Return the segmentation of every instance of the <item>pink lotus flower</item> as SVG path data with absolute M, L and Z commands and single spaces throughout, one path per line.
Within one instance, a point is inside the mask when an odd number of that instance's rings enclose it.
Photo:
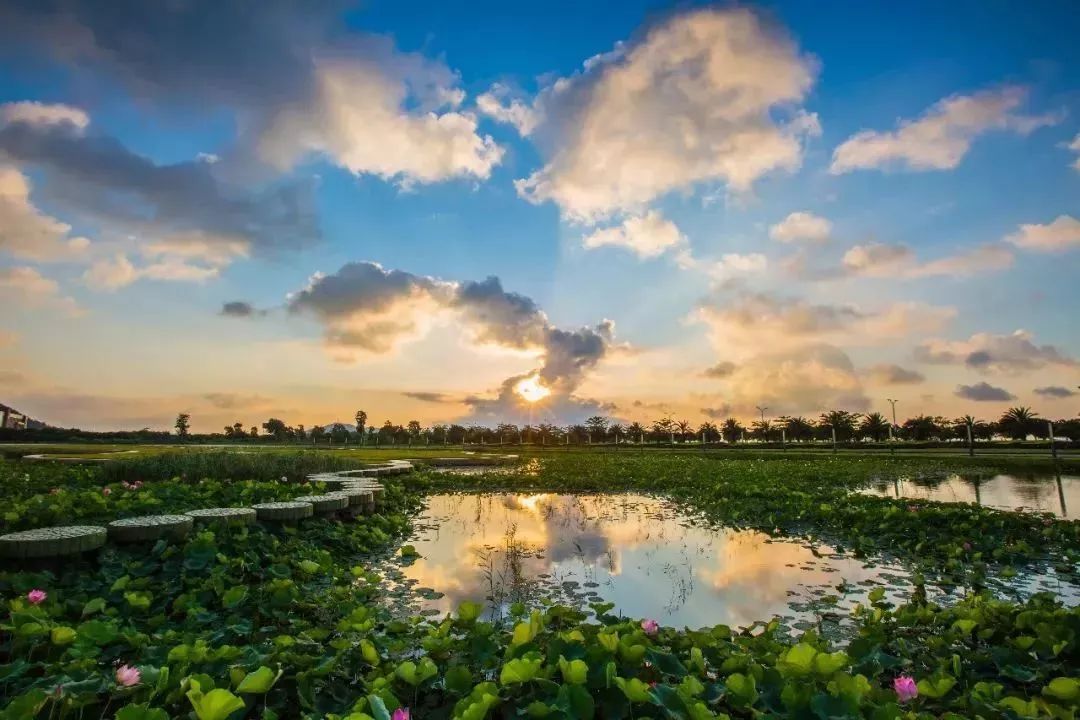
M 963 548 L 966 552 L 970 552 L 972 550 L 972 546 L 970 542 L 964 542 L 963 544 Z
M 130 687 L 138 684 L 141 680 L 141 674 L 138 668 L 126 664 L 118 667 L 115 674 L 117 683 L 124 687 Z
M 57 488 L 52 488 L 50 491 L 50 495 L 55 495 L 59 494 L 59 489 Z
M 645 634 L 651 636 L 656 635 L 659 630 L 659 625 L 656 620 L 649 619 L 641 621 L 641 627 Z
M 908 508 L 909 512 L 916 513 L 919 511 L 919 507 L 916 505 L 908 505 Z
M 907 702 L 917 697 L 918 693 L 916 682 L 911 676 L 902 675 L 894 679 L 893 688 L 897 695 L 898 700 L 901 704 Z
M 112 492 L 110 488 L 106 487 L 102 489 L 102 494 L 105 496 L 109 496 Z
M 403 707 L 395 710 L 392 715 L 392 720 L 410 720 L 410 712 L 408 707 Z
M 46 600 L 48 596 L 46 592 L 40 589 L 33 589 L 27 593 L 27 600 L 33 605 L 38 605 Z

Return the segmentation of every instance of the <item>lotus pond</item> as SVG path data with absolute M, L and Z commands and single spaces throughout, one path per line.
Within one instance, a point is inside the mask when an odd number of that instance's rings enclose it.
M 116 545 L 47 565 L 6 562 L 0 568 L 0 718 L 117 718 L 121 720 L 291 718 L 402 720 L 406 718 L 857 718 L 1074 717 L 1080 705 L 1080 613 L 1074 602 L 1080 547 L 1080 523 L 1043 512 L 1006 512 L 973 504 L 878 496 L 862 492 L 873 477 L 1025 473 L 1025 468 L 899 458 L 740 459 L 673 453 L 596 452 L 542 454 L 485 474 L 455 475 L 424 470 L 384 480 L 385 495 L 372 515 L 322 515 L 291 524 L 198 525 L 185 539 Z M 123 460 L 93 468 L 0 463 L 0 533 L 60 524 L 94 525 L 125 517 L 291 500 L 324 491 L 301 480 L 312 473 L 349 469 L 357 458 L 311 451 L 240 456 L 223 452 Z
M 901 476 L 875 479 L 863 492 L 884 496 L 948 502 L 972 503 L 998 509 L 1051 513 L 1062 518 L 1070 518 L 1070 507 L 1074 518 L 1080 511 L 1080 475 L 1037 473 L 948 473 L 923 476 Z

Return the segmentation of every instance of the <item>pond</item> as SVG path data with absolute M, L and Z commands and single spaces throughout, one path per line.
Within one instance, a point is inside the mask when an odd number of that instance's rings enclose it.
M 639 495 L 498 494 L 433 495 L 416 523 L 412 543 L 421 557 L 389 572 L 390 585 L 413 588 L 422 599 L 419 609 L 431 614 L 450 612 L 466 599 L 504 610 L 513 601 L 535 602 L 542 597 L 577 604 L 601 600 L 615 603 L 615 611 L 631 617 L 649 617 L 673 626 L 703 627 L 721 623 L 739 627 L 780 614 L 793 622 L 813 618 L 819 613 L 844 615 L 874 587 L 881 586 L 899 598 L 910 585 L 906 573 L 896 567 L 869 565 L 825 546 L 810 547 L 795 541 L 775 540 L 757 531 L 712 528 L 700 525 L 665 500 Z
M 900 477 L 893 479 L 877 479 L 861 492 L 883 496 L 911 498 L 943 502 L 974 503 L 1001 509 L 1034 511 L 1052 513 L 1062 518 L 1077 517 L 1080 513 L 1080 476 L 1044 474 L 999 474 L 995 475 L 949 474 L 923 477 Z

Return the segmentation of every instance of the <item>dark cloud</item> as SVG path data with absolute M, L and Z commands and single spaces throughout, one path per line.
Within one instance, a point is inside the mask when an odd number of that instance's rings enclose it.
M 1079 362 L 1053 345 L 1039 345 L 1034 342 L 1034 336 L 1026 330 L 1018 330 L 1010 334 L 999 335 L 987 333 L 978 333 L 963 341 L 931 340 L 924 342 L 915 348 L 914 355 L 916 361 L 931 364 L 949 364 L 962 365 L 981 372 L 993 372 L 1014 374 L 1025 373 L 1050 365 L 1074 368 L 1080 366 Z
M 1015 396 L 1010 393 L 1005 389 L 993 386 L 985 382 L 980 382 L 973 385 L 959 385 L 954 393 L 957 397 L 978 402 L 1001 402 L 1015 400 Z
M 89 72 L 123 82 L 139 97 L 175 102 L 178 98 L 192 102 L 251 106 L 276 103 L 301 97 L 312 84 L 312 50 L 327 44 L 329 27 L 352 3 L 321 0 L 267 0 L 254 6 L 238 0 L 192 0 L 181 2 L 149 3 L 133 0 L 102 2 L 94 0 L 9 0 L 0 5 L 0 36 L 10 48 L 19 49 L 23 55 L 38 56 L 43 50 L 54 59 L 71 65 L 76 72 Z
M 1035 394 L 1050 398 L 1065 398 L 1072 397 L 1078 394 L 1077 392 L 1068 388 L 1061 386 L 1046 386 L 1033 389 Z
M 976 351 L 969 354 L 965 359 L 964 364 L 971 368 L 979 369 L 986 368 L 992 362 L 992 358 L 989 352 L 985 351 Z
M 734 363 L 724 361 L 716 364 L 708 368 L 702 372 L 703 376 L 708 378 L 721 379 L 729 377 L 735 371 L 737 367 Z
M 255 407 L 264 406 L 271 402 L 269 398 L 257 395 L 243 395 L 234 393 L 220 392 L 203 394 L 203 399 L 216 408 L 225 410 L 236 409 L 250 409 Z
M 265 315 L 266 311 L 255 308 L 253 305 L 245 301 L 231 301 L 223 304 L 222 308 L 219 314 L 226 317 L 246 318 Z
M 129 150 L 113 138 L 87 133 L 69 123 L 44 123 L 12 122 L 0 128 L 0 156 L 40 171 L 50 180 L 43 186 L 46 197 L 70 210 L 92 218 L 117 232 L 140 234 L 147 231 L 157 240 L 167 235 L 197 233 L 201 242 L 246 242 L 257 248 L 305 246 L 321 238 L 310 183 L 284 183 L 253 193 L 226 186 L 215 177 L 212 164 L 197 161 L 163 165 Z
M 907 369 L 895 364 L 879 364 L 868 369 L 867 374 L 873 381 L 879 384 L 895 385 L 923 383 L 926 377 L 918 371 Z
M 542 342 L 542 334 L 547 326 L 547 318 L 533 300 L 517 293 L 504 291 L 498 277 L 490 276 L 481 282 L 465 282 L 458 288 L 453 304 L 463 309 L 467 317 L 480 328 L 479 339 L 509 346 L 524 347 L 534 346 Z
M 701 408 L 701 413 L 707 417 L 716 420 L 724 420 L 732 416 L 732 407 L 728 404 L 724 404 L 714 408 Z
M 457 401 L 447 394 L 436 392 L 411 391 L 401 393 L 407 397 L 425 402 L 434 403 L 449 403 Z

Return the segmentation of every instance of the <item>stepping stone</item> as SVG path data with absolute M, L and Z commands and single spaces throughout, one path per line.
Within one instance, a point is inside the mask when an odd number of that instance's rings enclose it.
M 294 502 L 300 502 L 309 503 L 313 506 L 315 514 L 327 514 L 343 509 L 349 505 L 349 498 L 344 495 L 327 494 L 325 495 L 316 495 L 294 498 Z
M 189 533 L 193 525 L 194 519 L 189 515 L 154 515 L 128 518 L 111 522 L 108 526 L 108 537 L 116 542 L 135 542 L 157 540 L 163 538 L 181 539 Z
M 100 548 L 104 545 L 107 538 L 107 531 L 105 527 L 95 526 L 67 526 L 44 528 L 18 532 L 0 536 L 0 556 L 12 558 L 45 558 L 72 555 Z
M 346 487 L 332 493 L 334 495 L 345 495 L 349 500 L 349 506 L 360 506 L 374 503 L 374 497 L 370 489 L 354 487 Z
M 289 502 L 274 502 L 258 504 L 253 506 L 259 520 L 274 521 L 293 521 L 310 517 L 314 514 L 314 507 L 311 502 L 295 501 Z
M 255 509 L 236 507 L 224 507 L 195 510 L 184 513 L 190 516 L 197 522 L 205 523 L 220 522 L 234 522 L 242 524 L 253 524 L 257 517 Z

